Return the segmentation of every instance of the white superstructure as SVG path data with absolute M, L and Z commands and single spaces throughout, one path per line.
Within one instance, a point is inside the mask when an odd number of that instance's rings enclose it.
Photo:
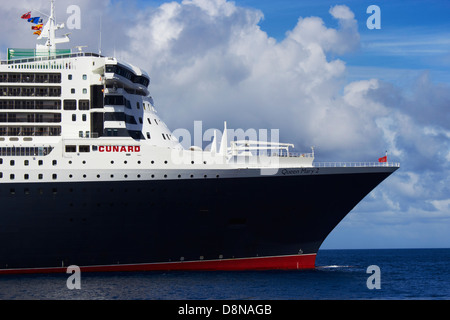
M 70 41 L 67 35 L 61 38 L 56 37 L 56 31 L 64 27 L 55 22 L 53 0 L 51 14 L 40 36 L 36 50 L 8 49 L 8 61 L 2 61 L 0 69 L 0 179 L 12 183 L 21 182 L 77 181 L 198 178 L 228 176 L 223 170 L 245 168 L 312 167 L 313 154 L 293 156 L 290 152 L 292 145 L 246 141 L 228 142 L 225 128 L 223 141 L 214 141 L 213 145 L 219 145 L 218 150 L 203 151 L 196 148 L 184 150 L 163 121 L 158 115 L 149 91 L 150 77 L 145 71 L 111 57 L 106 57 L 96 54 L 56 49 L 56 44 Z

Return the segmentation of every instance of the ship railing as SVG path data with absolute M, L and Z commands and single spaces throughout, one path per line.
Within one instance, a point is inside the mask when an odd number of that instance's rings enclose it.
M 331 167 L 400 167 L 400 163 L 394 162 L 314 162 L 312 166 L 320 168 Z
M 292 158 L 314 158 L 314 148 L 312 153 L 305 153 L 291 152 L 290 149 L 295 147 L 293 144 L 279 143 L 275 142 L 259 141 L 242 140 L 240 141 L 231 141 L 231 146 L 228 150 L 229 154 L 234 156 L 243 154 L 246 155 L 252 154 L 253 155 L 265 155 L 273 157 Z
M 2 61 L 0 63 L 2 65 L 20 64 L 22 63 L 37 62 L 48 61 L 60 59 L 79 57 L 102 57 L 104 56 L 94 53 L 89 53 L 80 52 L 76 53 L 58 55 L 54 55 L 50 54 L 49 56 L 35 57 L 31 58 L 17 59 Z
M 305 153 L 291 152 L 287 152 L 279 151 L 281 152 L 269 154 L 271 155 L 269 156 L 284 158 L 314 158 L 314 154 L 312 153 Z

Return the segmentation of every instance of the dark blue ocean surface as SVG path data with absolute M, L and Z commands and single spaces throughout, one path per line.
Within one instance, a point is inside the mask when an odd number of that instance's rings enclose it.
M 298 300 L 315 300 L 338 299 L 351 300 L 362 299 L 366 300 L 379 299 L 385 300 L 450 299 L 450 249 L 403 249 L 399 250 L 321 250 L 316 261 L 317 269 L 307 271 L 224 272 L 170 272 L 114 273 L 81 273 L 81 290 L 68 290 L 66 283 L 69 275 L 42 275 L 0 276 L 0 299 L 5 300 L 75 300 Z M 367 280 L 372 274 L 367 273 L 367 268 L 372 265 L 379 266 L 381 289 L 368 289 Z

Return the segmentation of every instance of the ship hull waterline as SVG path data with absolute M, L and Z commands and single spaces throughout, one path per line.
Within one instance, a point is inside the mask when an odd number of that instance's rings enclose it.
M 312 175 L 276 176 L 264 176 L 251 178 L 162 180 L 23 184 L 2 184 L 0 188 L 3 209 L 0 218 L 0 274 L 6 274 L 66 272 L 68 266 L 77 265 L 85 272 L 118 271 L 219 270 L 290 270 L 315 268 L 315 256 L 326 237 L 359 202 L 398 168 L 384 168 L 367 172 Z

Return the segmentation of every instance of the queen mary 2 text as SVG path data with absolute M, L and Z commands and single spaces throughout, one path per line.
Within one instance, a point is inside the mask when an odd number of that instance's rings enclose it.
M 102 152 L 111 153 L 120 153 L 124 152 L 129 153 L 138 153 L 141 151 L 141 147 L 139 146 L 99 146 L 98 148 L 99 152 L 104 153 Z

